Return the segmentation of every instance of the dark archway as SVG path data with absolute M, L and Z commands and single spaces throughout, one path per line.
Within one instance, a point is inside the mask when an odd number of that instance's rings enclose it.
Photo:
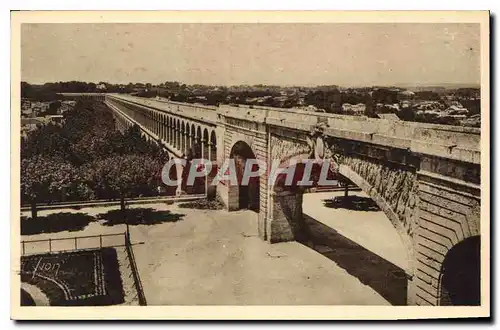
M 195 148 L 195 157 L 198 158 L 202 158 L 202 147 L 203 149 L 202 142 L 202 138 L 201 127 L 199 126 L 198 125 L 196 129 Z
M 250 178 L 248 184 L 242 184 L 243 175 L 246 165 L 248 159 L 256 159 L 256 157 L 250 146 L 246 143 L 242 141 L 238 141 L 233 146 L 230 153 L 230 158 L 235 160 L 236 176 L 238 180 L 238 183 L 237 187 L 231 187 L 238 189 L 238 209 L 248 209 L 259 213 L 260 205 L 260 180 L 258 176 L 256 177 Z M 258 171 L 259 169 L 256 163 L 252 171 Z
M 203 131 L 202 141 L 203 153 L 203 157 L 208 160 L 210 160 L 209 143 L 210 143 L 209 138 L 209 134 L 207 129 L 206 127 Z
M 180 140 L 180 146 L 179 150 L 181 151 L 181 154 L 184 154 L 185 150 L 186 135 L 186 126 L 184 121 L 181 122 Z
M 214 162 L 214 164 L 217 160 L 217 141 L 215 131 L 213 130 L 210 135 L 210 147 L 211 145 L 210 153 L 210 161 Z
M 440 305 L 478 306 L 481 302 L 481 295 L 480 256 L 480 236 L 474 236 L 468 238 L 454 246 L 447 253 L 441 269 L 440 284 Z

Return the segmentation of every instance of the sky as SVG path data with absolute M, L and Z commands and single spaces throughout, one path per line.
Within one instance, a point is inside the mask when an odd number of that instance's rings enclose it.
M 376 23 L 255 24 L 180 24 L 176 23 L 108 24 L 45 24 L 23 24 L 21 28 L 21 80 L 33 83 L 79 80 L 79 81 L 120 83 L 139 82 L 156 84 L 167 81 L 177 81 L 188 84 L 228 85 L 253 84 L 292 85 L 329 85 L 352 86 L 399 85 L 480 84 L 480 39 L 479 24 L 399 23 Z

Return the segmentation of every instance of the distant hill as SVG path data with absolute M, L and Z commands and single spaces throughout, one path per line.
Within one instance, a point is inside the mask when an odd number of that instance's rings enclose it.
M 411 84 L 399 84 L 397 85 L 398 87 L 407 89 L 413 91 L 421 91 L 425 90 L 428 91 L 439 90 L 448 89 L 471 88 L 475 88 L 479 89 L 481 85 L 477 84 L 467 84 L 447 83 L 444 83 L 440 84 L 427 85 Z

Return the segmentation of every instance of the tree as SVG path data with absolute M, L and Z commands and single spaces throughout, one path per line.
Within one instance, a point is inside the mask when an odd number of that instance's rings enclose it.
M 69 163 L 59 158 L 48 158 L 41 156 L 34 156 L 34 157 L 23 159 L 21 163 L 21 189 L 22 199 L 27 200 L 31 205 L 32 219 L 37 219 L 37 211 L 36 207 L 38 202 L 46 202 L 54 199 L 67 198 L 76 192 L 80 187 L 81 182 L 79 174 L 76 168 Z
M 125 198 L 137 196 L 139 194 L 155 194 L 156 188 L 161 183 L 161 173 L 163 164 L 147 155 L 119 155 L 96 161 L 87 167 L 87 171 L 86 178 L 89 184 L 99 193 L 114 198 L 118 197 L 120 200 L 121 211 L 125 211 Z
M 62 128 L 54 124 L 50 123 L 29 133 L 27 137 L 21 140 L 21 158 L 28 158 L 40 155 L 47 157 L 53 157 L 66 158 L 69 150 L 70 142 L 63 133 Z
M 54 101 L 49 104 L 49 108 L 47 112 L 47 114 L 52 115 L 57 115 L 58 111 L 61 106 L 61 102 L 59 101 Z
M 72 159 L 75 164 L 79 165 L 87 163 L 95 159 L 100 159 L 108 157 L 113 154 L 121 152 L 123 148 L 120 143 L 121 134 L 117 131 L 109 130 L 99 130 L 101 131 L 92 130 L 83 136 L 82 138 L 71 145 L 70 150 L 73 155 Z
M 407 121 L 415 121 L 416 116 L 415 113 L 414 109 L 411 107 L 402 108 L 398 115 L 400 119 Z
M 349 185 L 353 185 L 352 181 L 350 180 L 346 177 L 340 174 L 338 174 L 338 180 L 341 187 L 344 187 L 344 197 L 347 198 L 348 196 L 349 189 Z

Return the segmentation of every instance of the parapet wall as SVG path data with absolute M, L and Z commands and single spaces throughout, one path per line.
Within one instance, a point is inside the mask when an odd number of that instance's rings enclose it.
M 308 131 L 317 126 L 321 126 L 325 134 L 337 138 L 357 141 L 390 147 L 405 149 L 414 153 L 428 155 L 476 164 L 480 164 L 480 128 L 474 128 L 421 123 L 343 115 L 313 112 L 293 108 L 288 109 L 254 106 L 238 106 L 222 105 L 215 107 L 185 103 L 142 98 L 121 94 L 109 94 L 106 96 L 124 100 L 160 111 L 183 117 L 214 124 L 225 121 L 225 118 L 234 118 L 261 123 L 272 126 L 304 131 Z

